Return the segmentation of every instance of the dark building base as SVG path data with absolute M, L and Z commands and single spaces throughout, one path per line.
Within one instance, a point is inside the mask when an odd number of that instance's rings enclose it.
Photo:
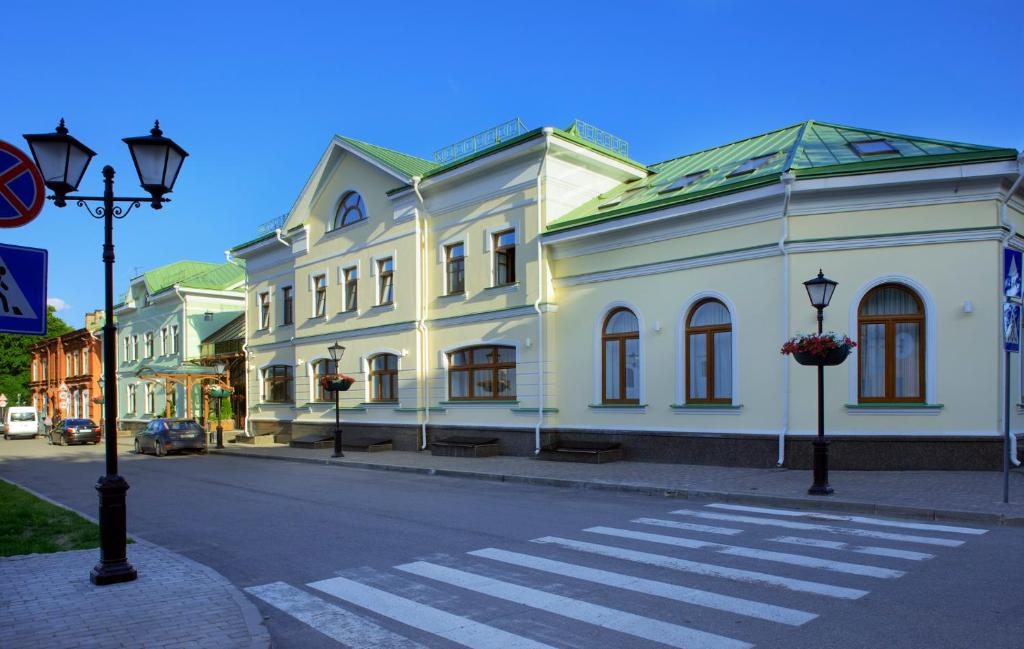
M 777 435 L 746 435 L 699 433 L 671 433 L 648 431 L 593 431 L 547 428 L 541 432 L 541 448 L 578 443 L 616 443 L 621 445 L 622 459 L 629 461 L 768 468 L 777 467 L 778 439 Z M 1002 466 L 1003 443 L 1000 437 L 925 437 L 875 436 L 871 437 L 829 436 L 829 465 L 832 470 L 1000 470 Z M 428 429 L 428 444 L 453 435 L 497 437 L 503 455 L 534 456 L 534 431 L 530 428 L 482 428 L 430 425 Z M 391 438 L 394 450 L 413 451 L 424 450 L 421 445 L 421 428 L 417 425 L 342 423 L 345 437 Z M 257 435 L 273 434 L 279 441 L 332 431 L 333 424 L 314 424 L 283 422 L 252 422 L 253 433 Z M 784 467 L 796 469 L 811 469 L 813 436 L 787 436 Z

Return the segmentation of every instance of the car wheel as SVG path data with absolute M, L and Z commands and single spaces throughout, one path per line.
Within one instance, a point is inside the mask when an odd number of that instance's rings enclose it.
M 144 454 L 143 450 L 139 441 L 136 439 L 134 443 L 134 450 L 135 454 L 139 455 Z
M 163 457 L 166 453 L 162 443 L 158 440 L 154 443 L 155 451 L 155 455 L 158 457 Z
M 58 445 L 61 446 L 66 446 L 67 442 L 63 434 L 59 437 L 59 440 Z

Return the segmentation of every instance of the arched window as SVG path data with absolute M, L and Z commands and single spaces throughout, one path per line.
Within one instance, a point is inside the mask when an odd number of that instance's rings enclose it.
M 603 403 L 638 404 L 640 395 L 639 368 L 639 324 L 636 315 L 629 309 L 621 307 L 611 311 L 606 318 L 602 330 L 602 399 Z
M 859 400 L 865 402 L 914 401 L 923 402 L 925 395 L 924 370 L 924 307 L 918 295 L 906 287 L 898 284 L 883 284 L 868 292 L 859 304 L 858 317 Z
M 364 203 L 360 194 L 354 191 L 350 191 L 345 194 L 340 202 L 334 221 L 333 228 L 337 228 L 354 223 L 362 221 L 366 219 L 366 212 Z
M 335 401 L 335 392 L 323 388 L 321 384 L 321 378 L 326 375 L 330 375 L 337 374 L 337 362 L 331 359 L 321 359 L 313 363 L 313 388 L 312 386 L 313 401 Z
M 686 327 L 687 372 L 686 377 L 687 403 L 730 403 L 732 396 L 732 329 L 729 311 L 719 300 L 707 299 L 696 303 L 688 315 Z
M 388 402 L 397 401 L 397 368 L 398 358 L 395 354 L 384 353 L 376 355 L 369 359 L 370 373 L 370 402 Z
M 448 354 L 449 398 L 453 400 L 478 399 L 493 399 L 497 400 L 516 399 L 516 349 L 510 346 L 476 346 L 453 351 Z
M 264 368 L 263 373 L 263 401 L 269 403 L 275 403 L 290 402 L 292 399 L 292 380 L 291 367 L 286 365 L 277 365 Z

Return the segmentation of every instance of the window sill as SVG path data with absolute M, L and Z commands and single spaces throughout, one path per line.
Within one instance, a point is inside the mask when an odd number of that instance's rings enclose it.
M 438 299 L 455 301 L 458 300 L 467 300 L 467 295 L 466 291 L 459 291 L 461 292 L 447 293 L 438 296 Z
M 446 412 L 446 408 L 435 406 L 427 408 L 417 407 L 400 407 L 394 408 L 394 412 L 405 413 L 418 413 L 426 411 L 443 413 Z
M 337 312 L 337 317 L 342 318 L 354 317 L 358 315 L 358 308 L 354 309 L 348 309 Z
M 370 308 L 370 312 L 379 311 L 392 311 L 396 309 L 394 301 L 388 303 L 378 304 Z
M 455 400 L 439 401 L 440 405 L 447 407 L 467 406 L 472 407 L 490 406 L 501 407 L 515 406 L 519 404 L 519 401 L 514 399 L 510 400 L 494 399 L 459 399 Z
M 533 407 L 534 408 L 526 407 L 517 407 L 515 408 L 510 408 L 511 412 L 518 414 L 537 414 L 539 408 Z M 542 409 L 544 414 L 555 414 L 559 412 L 558 407 L 545 407 Z
M 845 404 L 847 413 L 853 415 L 918 415 L 939 415 L 945 404 L 909 403 L 880 403 L 873 403 Z
M 607 404 L 588 404 L 588 408 L 600 410 L 618 410 L 638 412 L 642 412 L 646 410 L 648 404 L 637 404 L 623 403 L 621 404 L 613 403 Z
M 388 401 L 380 401 L 362 402 L 358 405 L 361 407 L 378 408 L 390 407 L 393 408 L 400 402 L 397 400 L 392 400 Z
M 513 282 L 515 283 L 496 285 L 490 286 L 485 288 L 484 291 L 492 294 L 496 293 L 511 292 L 516 292 L 520 286 L 518 282 Z
M 342 225 L 325 231 L 321 239 L 321 240 L 329 239 L 338 236 L 343 232 L 355 227 L 365 224 L 369 222 L 368 217 L 360 220 Z
M 740 414 L 743 406 L 724 403 L 699 403 L 688 403 L 684 404 L 673 404 L 669 407 L 677 414 Z

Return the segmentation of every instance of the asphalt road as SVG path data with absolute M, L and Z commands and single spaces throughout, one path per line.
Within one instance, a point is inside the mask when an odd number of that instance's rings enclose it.
M 276 648 L 397 647 L 578 648 L 717 647 L 999 649 L 1024 648 L 1024 530 L 906 520 L 892 519 L 843 520 L 775 510 L 753 511 L 702 501 L 574 490 L 218 456 L 138 457 L 124 450 L 120 470 L 129 482 L 128 526 L 131 533 L 207 564 L 247 591 L 266 618 Z M 0 475 L 94 516 L 98 503 L 92 486 L 103 470 L 102 447 L 51 447 L 40 440 L 0 442 Z

